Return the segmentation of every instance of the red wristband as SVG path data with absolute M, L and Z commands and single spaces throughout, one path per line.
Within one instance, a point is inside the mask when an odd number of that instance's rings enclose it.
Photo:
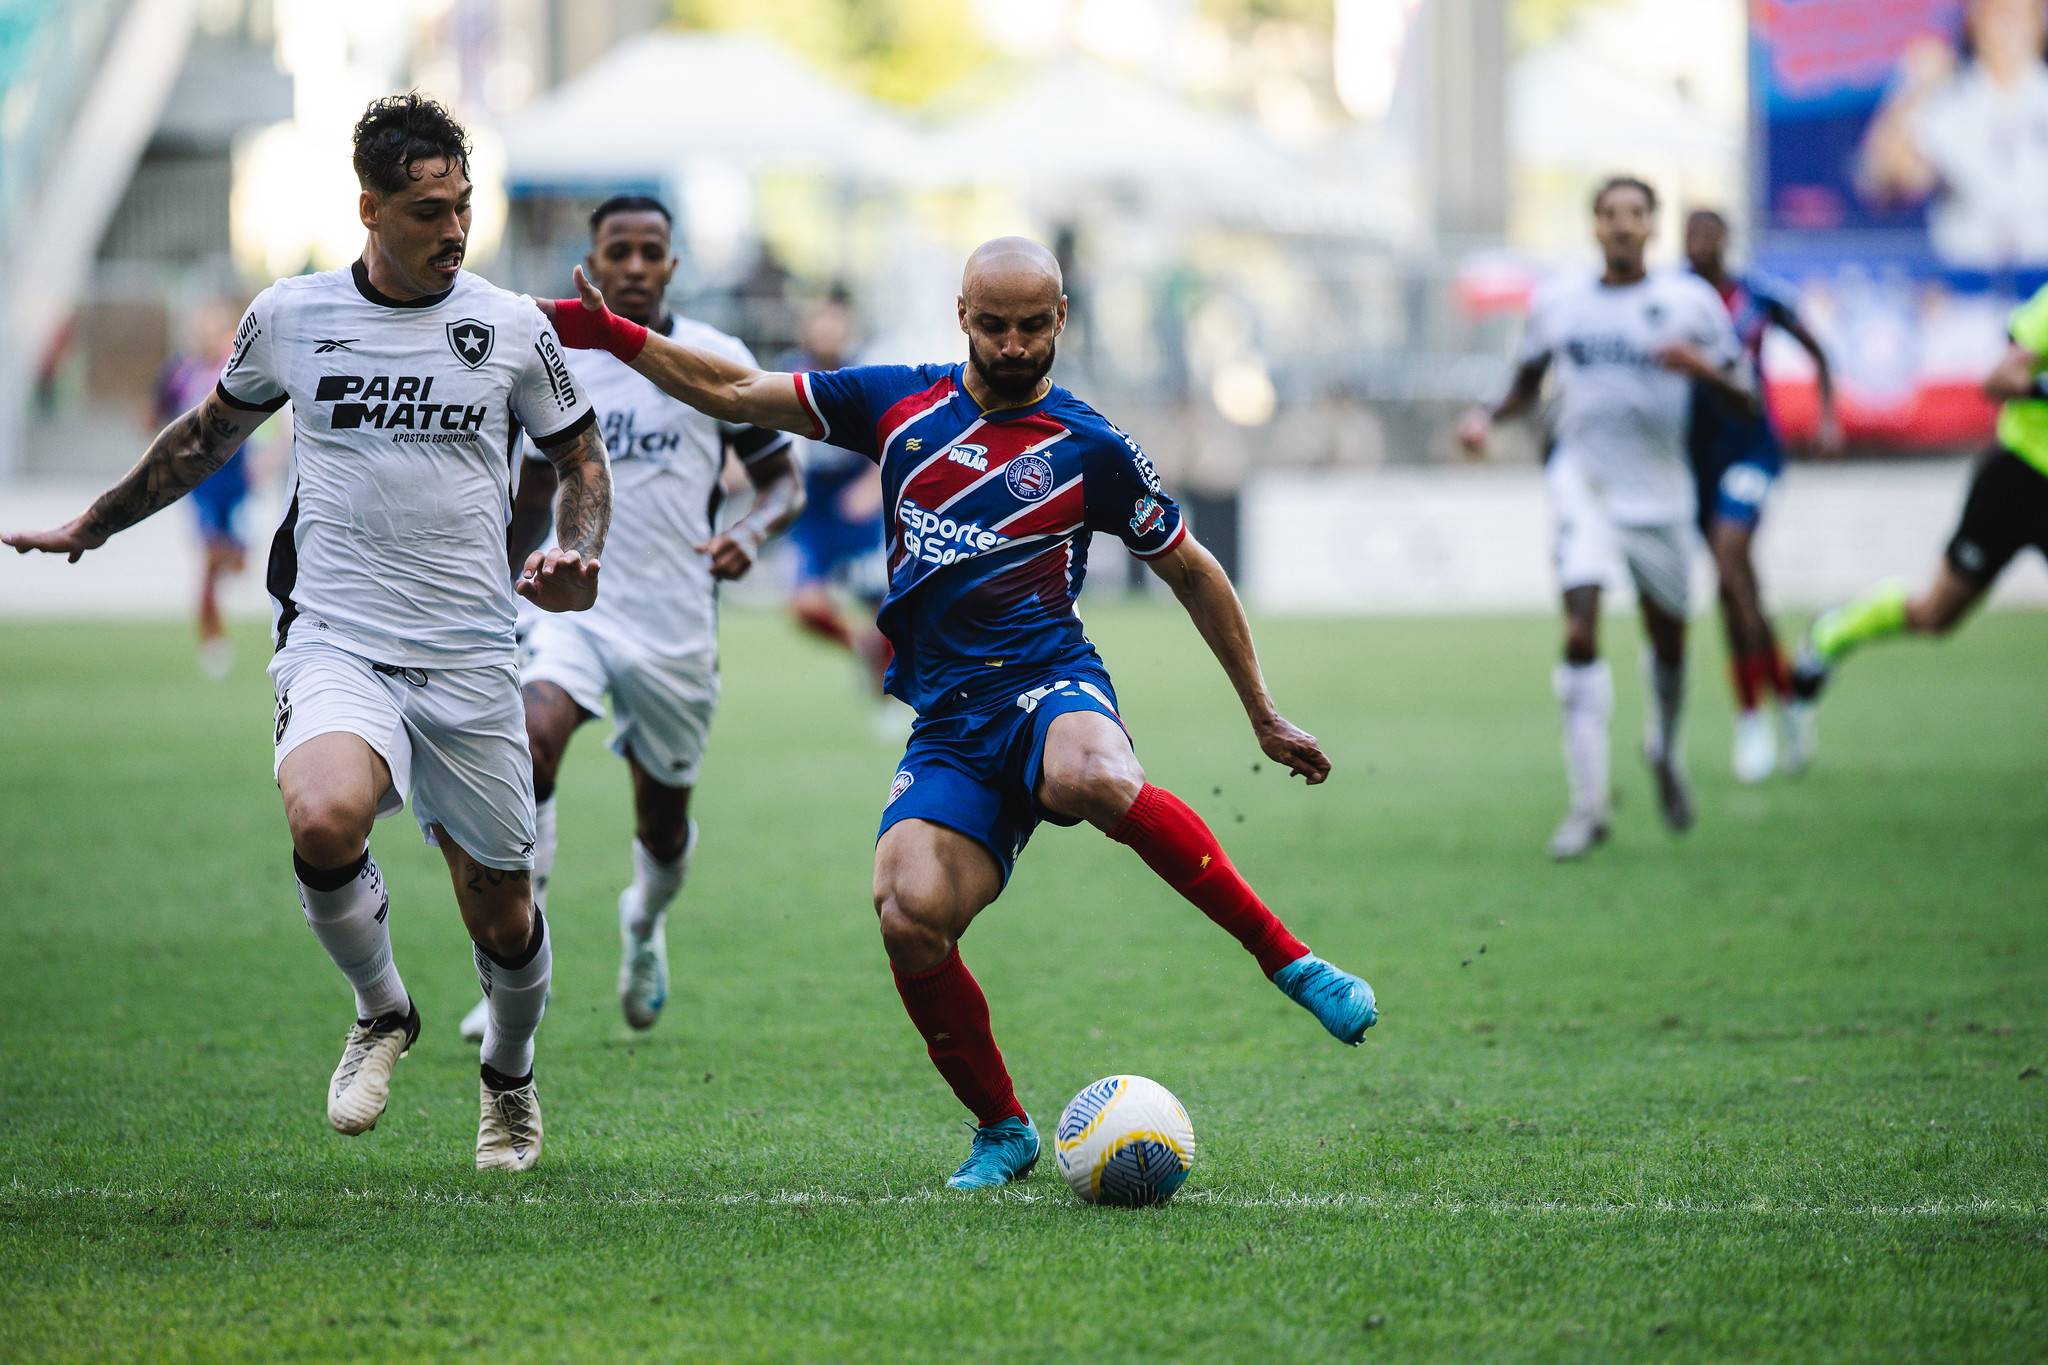
M 584 308 L 579 298 L 553 300 L 556 332 L 563 345 L 573 349 L 603 349 L 629 364 L 646 345 L 649 330 L 606 309 L 596 312 Z

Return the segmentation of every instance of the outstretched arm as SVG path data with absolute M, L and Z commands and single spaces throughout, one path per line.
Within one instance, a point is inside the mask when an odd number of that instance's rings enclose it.
M 1983 389 L 1987 396 L 1998 401 L 2006 401 L 2048 398 L 2048 377 L 2041 373 L 2043 357 L 2019 342 L 2009 342 L 2007 350 L 1983 382 Z
M 755 491 L 755 501 L 746 515 L 722 533 L 693 548 L 709 557 L 712 576 L 723 581 L 743 577 L 752 567 L 764 542 L 787 529 L 803 509 L 804 496 L 800 472 L 789 451 L 785 449 L 746 465 L 746 474 Z
M 1494 423 L 1514 418 L 1533 406 L 1541 391 L 1542 382 L 1549 365 L 1548 355 L 1520 363 L 1505 396 L 1493 405 L 1472 408 L 1461 420 L 1458 433 L 1461 444 L 1468 453 L 1478 455 L 1484 453 L 1488 432 Z
M 1820 406 L 1818 445 L 1822 454 L 1833 457 L 1842 454 L 1843 439 L 1831 367 L 1826 353 L 1819 341 L 1796 312 L 1788 308 L 1776 321 L 1781 328 L 1808 353 L 1815 367 Z
M 222 465 L 270 413 L 231 406 L 213 392 L 162 430 L 133 469 L 78 517 L 56 529 L 0 535 L 0 541 L 22 552 L 66 553 L 70 562 L 188 493 Z
M 1241 603 L 1220 564 L 1192 535 L 1185 535 L 1173 549 L 1147 563 L 1172 590 L 1225 670 L 1241 701 L 1263 752 L 1313 786 L 1327 779 L 1331 765 L 1315 738 L 1282 717 L 1267 692 Z
M 515 590 L 546 611 L 578 611 L 588 609 L 596 601 L 601 555 L 611 515 L 611 484 L 607 453 L 601 436 L 593 423 L 563 444 L 542 448 L 560 483 L 555 509 L 556 549 L 534 551 L 528 556 Z
M 759 370 L 713 353 L 681 344 L 613 314 L 606 307 L 602 295 L 577 266 L 573 275 L 579 298 L 535 302 L 551 320 L 563 344 L 572 348 L 607 350 L 672 397 L 716 419 L 816 436 L 822 434 L 799 398 L 794 374 Z

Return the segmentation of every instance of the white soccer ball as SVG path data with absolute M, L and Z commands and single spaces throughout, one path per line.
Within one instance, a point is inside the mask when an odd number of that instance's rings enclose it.
M 1056 1159 L 1068 1184 L 1085 1202 L 1138 1207 L 1165 1201 L 1181 1186 L 1192 1166 L 1195 1150 L 1193 1129 L 1185 1108 L 1167 1089 L 1150 1079 L 1132 1075 L 1112 1075 L 1091 1083 L 1074 1096 L 1062 1113 L 1055 1134 Z

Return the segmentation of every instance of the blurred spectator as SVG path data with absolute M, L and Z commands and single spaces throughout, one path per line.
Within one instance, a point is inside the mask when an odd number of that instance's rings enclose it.
M 1951 264 L 1981 270 L 2048 261 L 2048 67 L 2044 67 L 2044 47 L 2048 47 L 2048 4 L 2041 0 L 1968 0 L 1956 44 L 1931 36 L 1914 41 L 1903 53 L 1895 85 L 1865 136 L 1859 178 L 1866 193 L 1880 202 L 1929 202 L 1929 233 L 1936 254 Z

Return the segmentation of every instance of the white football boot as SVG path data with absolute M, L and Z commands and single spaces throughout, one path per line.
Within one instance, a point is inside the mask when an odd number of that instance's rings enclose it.
M 346 1037 L 344 1051 L 331 1080 L 327 1104 L 328 1120 L 336 1132 L 356 1136 L 373 1128 L 387 1106 L 392 1070 L 420 1035 L 421 1021 L 417 1008 L 409 1003 L 406 1015 L 394 1013 L 353 1023 Z
M 638 885 L 631 885 L 620 894 L 618 908 L 621 942 L 621 963 L 618 979 L 618 993 L 624 1018 L 632 1029 L 643 1031 L 655 1025 L 665 1004 L 669 986 L 669 972 L 665 933 L 666 910 L 656 916 L 643 933 L 635 932 L 640 913 Z M 689 821 L 686 842 L 680 862 L 679 887 L 687 882 L 689 866 L 698 841 L 698 828 L 695 820 Z
M 1770 777 L 1777 767 L 1778 745 L 1771 718 L 1760 707 L 1738 713 L 1735 720 L 1731 768 L 1737 780 L 1746 784 L 1760 783 Z
M 525 1084 L 508 1090 L 495 1090 L 480 1080 L 480 1120 L 476 1148 L 476 1167 L 480 1170 L 498 1169 L 520 1171 L 531 1169 L 540 1157 L 542 1145 L 542 1119 L 535 1085 L 530 1078 Z
M 466 1041 L 479 1043 L 484 1039 L 489 1013 L 489 1003 L 487 998 L 481 998 L 463 1018 L 459 1027 L 460 1037 Z
M 1817 706 L 1813 700 L 1794 698 L 1781 702 L 1779 717 L 1784 771 L 1793 775 L 1803 774 L 1812 763 L 1817 745 Z
M 1610 834 L 1607 812 L 1603 810 L 1582 810 L 1576 808 L 1568 812 L 1545 846 L 1549 854 L 1556 861 L 1572 861 L 1583 857 L 1606 840 Z
M 629 887 L 620 894 L 619 906 L 622 952 L 618 990 L 623 1015 L 631 1028 L 644 1031 L 656 1023 L 666 1002 L 669 978 L 665 934 L 666 913 L 657 916 L 644 937 L 635 933 L 632 926 L 637 916 L 638 895 L 636 887 Z

